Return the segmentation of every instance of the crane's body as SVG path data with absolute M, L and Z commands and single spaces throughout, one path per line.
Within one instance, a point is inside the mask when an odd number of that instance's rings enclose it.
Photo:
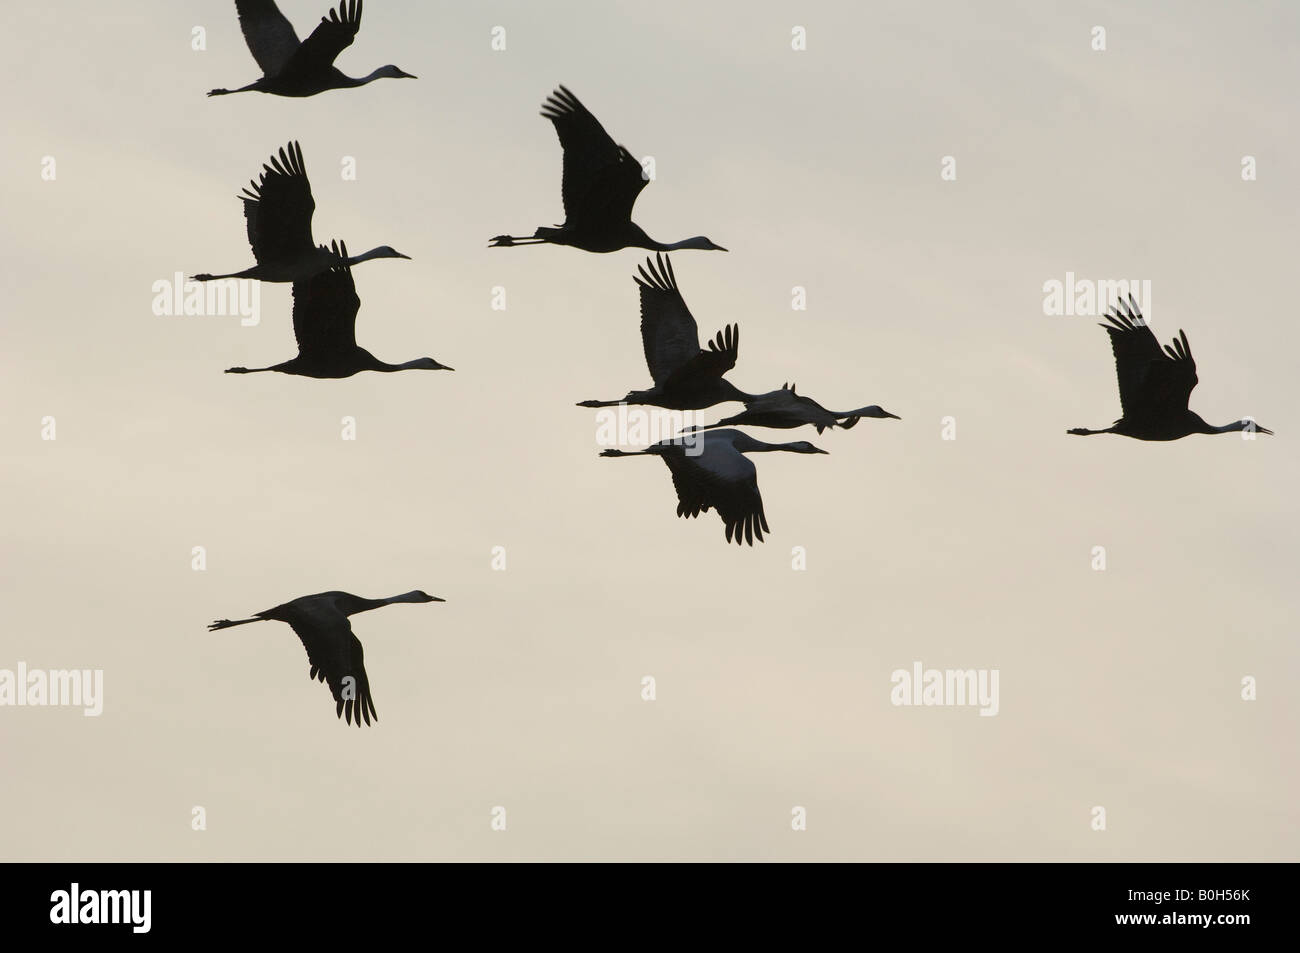
M 670 259 L 660 254 L 639 268 L 639 277 L 634 277 L 639 289 L 643 354 L 654 383 L 649 389 L 631 391 L 621 400 L 591 400 L 580 402 L 577 406 L 602 407 L 630 404 L 650 405 L 675 410 L 699 410 L 727 401 L 744 401 L 752 397 L 738 389 L 722 376 L 735 365 L 738 353 L 738 327 L 730 325 L 716 335 L 706 349 L 700 346 L 697 325 L 678 289 Z
M 209 632 L 262 621 L 280 621 L 290 625 L 305 646 L 310 662 L 309 678 L 326 682 L 336 703 L 336 715 L 350 723 L 370 725 L 377 717 L 364 665 L 364 653 L 361 643 L 353 633 L 348 618 L 353 615 L 392 604 L 440 602 L 446 601 L 417 590 L 384 599 L 369 599 L 342 591 L 329 591 L 301 597 L 240 620 L 217 620 L 208 626 Z
M 1131 295 L 1127 306 L 1121 301 L 1105 315 L 1109 323 L 1099 325 L 1107 331 L 1112 344 L 1123 414 L 1111 427 L 1102 429 L 1074 428 L 1066 432 L 1072 435 L 1092 435 L 1110 433 L 1146 441 L 1172 441 L 1194 434 L 1216 434 L 1245 431 L 1272 434 L 1271 430 L 1256 425 L 1252 419 L 1246 418 L 1220 426 L 1211 425 L 1187 407 L 1190 394 L 1197 384 L 1196 364 L 1184 332 L 1162 349 Z
M 274 372 L 324 379 L 346 378 L 362 371 L 392 372 L 417 369 L 434 370 L 454 370 L 427 356 L 399 364 L 387 364 L 356 344 L 355 325 L 360 305 L 344 244 L 334 242 L 330 248 L 334 266 L 309 278 L 296 281 L 293 287 L 293 323 L 299 354 L 291 360 L 269 367 L 252 369 L 241 367 L 229 368 L 226 373 Z
M 592 113 L 562 85 L 544 103 L 541 115 L 553 123 L 563 149 L 562 197 L 566 218 L 562 225 L 538 227 L 531 236 L 498 235 L 489 242 L 492 247 L 538 244 L 566 245 L 595 253 L 606 253 L 629 247 L 665 252 L 690 249 L 727 251 L 702 235 L 668 243 L 656 241 L 630 219 L 634 203 L 649 180 L 640 164 L 625 147 L 615 143 Z
M 726 540 L 752 545 L 755 537 L 762 543 L 764 532 L 770 532 L 757 482 L 756 466 L 744 454 L 759 452 L 784 451 L 805 454 L 823 454 L 827 453 L 805 441 L 775 444 L 759 441 L 738 429 L 706 430 L 694 435 L 662 441 L 641 451 L 604 450 L 601 455 L 607 457 L 647 455 L 660 457 L 669 468 L 678 498 L 677 516 L 692 518 L 715 508 L 724 523 Z
M 828 410 L 812 399 L 796 393 L 795 384 L 786 384 L 777 390 L 744 398 L 745 410 L 709 426 L 688 428 L 694 432 L 729 426 L 758 426 L 776 429 L 791 429 L 806 425 L 813 425 L 819 434 L 830 428 L 851 429 L 862 417 L 902 419 L 875 404 L 850 411 L 840 412 Z
M 256 262 L 254 266 L 234 273 L 220 274 L 203 273 L 192 276 L 197 282 L 234 277 L 273 282 L 295 282 L 320 273 L 340 262 L 337 250 L 316 244 L 312 237 L 312 222 L 315 206 L 300 146 L 296 141 L 280 149 L 263 168 L 258 182 L 251 182 L 240 197 L 243 203 L 247 235 Z M 379 246 L 359 255 L 341 259 L 349 266 L 379 258 L 410 258 L 389 246 Z
M 360 87 L 381 78 L 417 78 L 390 64 L 379 67 L 366 76 L 355 78 L 346 75 L 333 65 L 334 59 L 353 42 L 359 29 L 363 5 L 361 0 L 342 0 L 337 10 L 330 9 L 328 18 L 324 17 L 306 41 L 299 41 L 292 25 L 279 10 L 274 0 L 236 0 L 236 8 L 246 43 L 264 76 L 238 89 L 213 89 L 206 95 L 215 96 L 252 91 L 287 97 L 308 97 L 328 90 Z

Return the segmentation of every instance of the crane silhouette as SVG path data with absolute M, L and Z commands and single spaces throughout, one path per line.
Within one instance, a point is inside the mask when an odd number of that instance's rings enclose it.
M 1104 315 L 1110 324 L 1100 324 L 1109 334 L 1115 361 L 1123 415 L 1111 427 L 1098 430 L 1075 428 L 1066 432 L 1073 435 L 1112 433 L 1147 441 L 1171 441 L 1193 434 L 1214 434 L 1249 430 L 1272 435 L 1272 430 L 1256 426 L 1252 420 L 1243 419 L 1218 427 L 1209 424 L 1188 408 L 1189 395 L 1198 382 L 1195 363 L 1184 332 L 1162 351 L 1157 339 L 1143 318 L 1131 294 L 1127 306 L 1121 301 Z
M 643 350 L 654 384 L 649 390 L 630 391 L 622 400 L 591 400 L 579 402 L 578 407 L 602 407 L 629 404 L 651 405 L 674 410 L 702 409 L 729 400 L 746 400 L 751 398 L 724 379 L 723 375 L 735 365 L 738 351 L 738 327 L 729 325 L 702 349 L 699 343 L 697 324 L 678 289 L 670 260 L 659 253 L 657 263 L 649 258 L 634 278 L 639 288 Z
M 331 591 L 301 597 L 241 620 L 217 620 L 207 627 L 211 631 L 262 621 L 273 620 L 287 623 L 299 637 L 307 652 L 310 664 L 309 678 L 326 682 L 335 701 L 337 716 L 359 726 L 378 719 L 363 662 L 363 646 L 353 633 L 348 617 L 365 611 L 400 603 L 425 603 L 446 601 L 418 590 L 383 599 L 368 599 L 341 591 Z
M 843 412 L 829 411 L 809 397 L 797 394 L 795 384 L 783 384 L 781 389 L 745 398 L 745 410 L 711 425 L 686 428 L 687 431 L 702 431 L 732 425 L 758 426 L 776 429 L 791 429 L 808 424 L 814 426 L 819 434 L 826 429 L 838 426 L 846 430 L 852 428 L 862 417 L 902 419 L 877 405 L 873 405 Z
M 563 150 L 562 196 L 566 222 L 556 227 L 538 227 L 532 236 L 499 235 L 491 240 L 491 247 L 549 243 L 573 246 L 590 252 L 605 253 L 631 246 L 660 251 L 690 249 L 727 251 L 701 235 L 673 243 L 656 242 L 631 221 L 632 206 L 648 181 L 639 162 L 624 147 L 615 143 L 598 121 L 567 88 L 561 85 L 544 103 L 541 115 L 553 122 Z
M 193 276 L 193 280 L 204 281 L 228 278 L 245 278 L 273 282 L 290 282 L 309 277 L 332 266 L 338 260 L 331 249 L 314 244 L 311 226 L 315 206 L 299 143 L 294 141 L 271 157 L 269 165 L 264 165 L 259 182 L 251 182 L 240 197 L 243 203 L 249 242 L 257 264 L 240 272 L 218 275 L 204 273 Z M 351 265 L 378 258 L 410 258 L 388 246 L 380 246 L 346 261 Z
M 344 244 L 331 243 L 337 261 L 330 269 L 293 283 L 293 325 L 298 347 L 298 357 L 270 367 L 252 369 L 241 367 L 228 368 L 226 372 L 242 374 L 274 371 L 282 373 L 324 379 L 346 378 L 362 371 L 394 372 L 411 369 L 455 370 L 426 356 L 399 364 L 387 364 L 356 344 L 355 323 L 361 301 L 357 295 Z
M 757 482 L 756 466 L 743 454 L 757 452 L 784 451 L 806 454 L 827 454 L 807 441 L 773 444 L 760 441 L 738 429 L 707 430 L 695 435 L 662 441 L 641 451 L 603 450 L 600 456 L 609 457 L 648 455 L 660 457 L 669 468 L 678 497 L 677 515 L 689 519 L 715 508 L 725 525 L 726 540 L 741 544 L 742 539 L 752 547 L 755 536 L 762 543 L 764 531 L 770 532 Z
M 333 66 L 334 59 L 353 42 L 359 29 L 362 12 L 362 0 L 342 0 L 337 11 L 332 9 L 305 41 L 300 42 L 291 23 L 281 12 L 273 0 L 236 0 L 236 9 L 247 46 L 264 75 L 254 82 L 237 89 L 213 89 L 206 95 L 216 96 L 247 91 L 255 91 L 287 97 L 305 97 L 333 89 L 359 87 L 381 78 L 417 78 L 393 65 L 386 65 L 361 78 L 349 77 Z

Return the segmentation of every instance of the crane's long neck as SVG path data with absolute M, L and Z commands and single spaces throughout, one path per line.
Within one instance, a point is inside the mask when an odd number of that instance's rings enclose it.
M 401 371 L 411 369 L 420 369 L 426 367 L 422 359 L 417 359 L 397 364 L 391 364 L 375 359 L 375 365 L 371 369 L 379 372 L 386 373 Z
M 837 418 L 848 417 L 866 417 L 899 419 L 894 415 L 884 410 L 879 405 L 873 405 L 844 412 L 830 411 L 831 415 Z
M 663 252 L 692 249 L 697 250 L 710 250 L 714 248 L 713 244 L 704 236 L 697 236 L 670 243 L 664 243 L 647 238 L 648 243 L 644 247 Z
M 381 246 L 372 249 L 359 255 L 348 258 L 347 262 L 349 266 L 355 265 L 370 260 L 381 257 L 389 257 L 387 253 L 387 249 Z
M 1244 419 L 1217 427 L 1209 426 L 1198 432 L 1211 433 L 1249 432 L 1272 435 L 1273 431 L 1260 426 L 1253 419 Z
M 337 74 L 334 79 L 337 88 L 354 88 L 363 86 L 381 77 L 382 73 L 382 67 L 373 71 L 369 74 L 363 77 L 351 77 L 344 74 L 336 69 Z
M 454 370 L 449 367 L 441 364 L 432 358 L 424 357 L 411 360 L 397 364 L 391 364 L 375 358 L 370 352 L 360 349 L 364 354 L 360 369 L 369 370 L 385 373 L 416 369 L 435 370 Z
M 780 451 L 787 450 L 795 453 L 801 444 L 796 442 L 784 443 L 767 443 L 742 433 L 733 443 L 734 448 L 745 453 Z
M 402 603 L 420 603 L 427 602 L 429 597 L 419 591 L 411 591 L 381 600 L 376 601 L 384 605 Z
M 345 614 L 350 615 L 383 607 L 388 605 L 400 603 L 411 603 L 423 601 L 416 590 L 391 597 L 378 599 L 370 599 L 362 597 L 356 597 L 344 607 Z

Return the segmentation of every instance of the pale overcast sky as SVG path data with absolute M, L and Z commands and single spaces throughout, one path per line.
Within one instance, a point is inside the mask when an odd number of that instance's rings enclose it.
M 2 668 L 103 669 L 103 715 L 58 708 L 0 708 L 0 756 L 7 780 L 0 856 L 21 859 L 861 859 L 1294 860 L 1297 855 L 1297 482 L 1295 265 L 1300 144 L 1294 119 L 1300 10 L 1292 3 L 479 3 L 370 1 L 340 68 L 357 76 L 390 62 L 418 76 L 305 99 L 203 94 L 257 78 L 231 2 L 81 3 L 15 5 L 0 40 L 0 78 L 8 89 L 0 266 L 4 270 Z M 663 241 L 704 234 L 731 251 L 675 254 L 676 276 L 703 334 L 741 324 L 737 387 L 767 391 L 787 381 L 834 409 L 878 403 L 901 416 L 834 432 L 752 430 L 762 440 L 811 439 L 831 455 L 756 458 L 771 535 L 761 547 L 728 547 L 716 514 L 680 521 L 667 469 L 656 459 L 599 459 L 594 413 L 573 403 L 649 386 L 638 333 L 635 249 L 599 256 L 559 247 L 487 249 L 488 238 L 561 221 L 559 143 L 538 107 L 558 82 L 573 90 L 621 144 L 657 163 L 634 217 Z M 221 372 L 293 357 L 289 285 L 263 286 L 258 326 L 221 316 L 154 316 L 154 281 L 251 264 L 237 192 L 289 138 L 300 140 L 316 198 L 315 239 L 396 247 L 413 258 L 358 266 L 359 343 L 393 363 L 429 355 L 457 369 L 326 381 Z M 1094 317 L 1045 316 L 1042 286 L 1066 277 L 1151 281 L 1151 324 L 1163 341 L 1184 328 L 1200 368 L 1191 406 L 1216 425 L 1251 414 L 1276 437 L 1198 436 L 1169 444 L 1065 436 L 1068 427 L 1106 427 L 1120 412 L 1110 348 Z M 204 626 L 329 588 L 382 597 L 421 587 L 447 603 L 396 606 L 355 618 L 380 721 L 366 730 L 342 725 L 291 629 L 276 622 L 208 634 Z M 999 670 L 999 709 L 892 706 L 890 673 L 923 667 Z M 279 0 L 305 38 L 326 0 Z

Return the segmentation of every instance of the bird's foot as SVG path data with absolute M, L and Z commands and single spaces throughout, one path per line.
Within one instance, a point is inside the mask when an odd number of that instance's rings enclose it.
M 191 276 L 189 276 L 187 280 L 204 282 L 213 280 L 214 276 L 207 273 L 202 273 Z
M 491 239 L 489 247 L 504 247 L 513 246 L 515 242 L 513 237 L 508 235 L 500 235 Z
M 850 429 L 856 425 L 862 418 L 858 416 L 850 416 L 840 423 L 840 427 L 845 430 Z
M 245 367 L 234 367 L 226 369 L 225 373 L 244 374 L 249 373 L 249 369 Z

